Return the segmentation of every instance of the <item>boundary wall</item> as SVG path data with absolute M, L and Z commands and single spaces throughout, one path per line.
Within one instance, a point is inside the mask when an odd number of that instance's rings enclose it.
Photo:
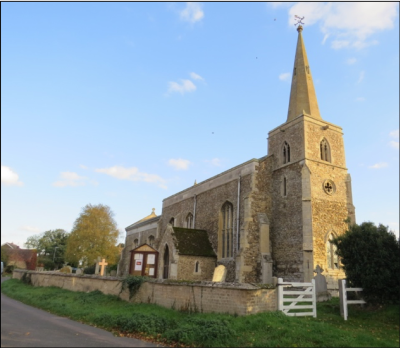
M 29 274 L 33 286 L 53 286 L 72 291 L 78 291 L 89 292 L 98 290 L 106 294 L 117 296 L 126 301 L 138 303 L 150 303 L 177 310 L 210 313 L 226 313 L 240 315 L 254 314 L 267 311 L 274 311 L 278 310 L 276 289 L 263 289 L 254 285 L 242 283 L 241 284 L 206 282 L 193 284 L 163 280 L 151 280 L 142 284 L 138 292 L 130 300 L 128 290 L 121 291 L 122 282 L 123 278 L 113 277 L 104 277 L 93 275 L 79 275 L 56 272 L 44 272 L 20 270 L 14 270 L 13 279 L 21 279 L 25 273 Z

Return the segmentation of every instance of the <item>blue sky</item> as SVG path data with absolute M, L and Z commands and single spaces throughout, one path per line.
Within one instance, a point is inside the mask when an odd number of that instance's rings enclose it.
M 343 128 L 348 170 L 352 177 L 354 203 L 358 222 L 371 221 L 387 225 L 399 235 L 399 20 L 397 3 L 159 3 L 78 3 L 14 3 L 1 4 L 1 242 L 14 242 L 22 247 L 28 237 L 52 229 L 62 228 L 70 232 L 84 205 L 101 203 L 110 206 L 124 242 L 124 228 L 151 213 L 153 207 L 161 215 L 162 199 L 250 159 L 267 155 L 268 132 L 286 121 L 297 34 L 293 15 L 304 16 L 304 38 L 322 118 Z

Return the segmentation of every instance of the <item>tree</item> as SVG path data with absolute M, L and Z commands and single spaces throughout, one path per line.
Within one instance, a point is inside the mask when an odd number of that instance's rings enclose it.
M 38 264 L 44 264 L 46 269 L 53 269 L 54 267 L 58 268 L 62 267 L 65 262 L 64 256 L 66 248 L 67 241 L 69 237 L 69 233 L 62 229 L 52 230 L 46 231 L 41 234 L 28 237 L 25 246 L 30 249 L 37 249 L 38 253 Z
M 332 241 L 337 247 L 337 253 L 341 260 L 347 279 L 353 287 L 363 287 L 363 295 L 368 303 L 382 304 L 387 303 L 399 303 L 399 297 L 398 296 L 400 288 L 400 263 L 399 258 L 400 244 L 393 232 L 388 231 L 388 228 L 380 224 L 378 227 L 371 222 L 365 222 L 360 225 L 354 224 L 349 226 L 349 230 L 343 235 L 338 237 Z
M 84 266 L 90 265 L 96 262 L 97 257 L 105 258 L 109 264 L 117 263 L 118 248 L 116 245 L 119 234 L 116 223 L 113 218 L 113 213 L 109 207 L 101 204 L 97 205 L 88 204 L 83 208 L 81 213 L 75 222 L 68 241 L 66 252 L 66 259 L 72 263 L 79 263 Z

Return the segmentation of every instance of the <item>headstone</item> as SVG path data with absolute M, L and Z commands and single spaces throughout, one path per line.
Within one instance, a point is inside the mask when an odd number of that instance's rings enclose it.
M 76 270 L 76 275 L 78 275 L 82 274 L 82 269 L 78 268 Z
M 61 271 L 59 272 L 66 273 L 72 273 L 72 267 L 67 265 L 65 266 L 59 270 Z
M 106 263 L 104 257 L 101 262 L 98 263 L 98 264 L 100 267 L 100 275 L 103 276 L 105 272 L 105 268 L 108 264 L 107 261 Z
M 318 264 L 314 272 L 318 274 L 314 277 L 316 290 L 317 302 L 321 302 L 330 300 L 332 295 L 328 292 L 327 287 L 327 282 L 325 277 L 321 273 L 324 271 Z
M 112 270 L 111 272 L 110 270 L 110 276 L 115 277 L 117 275 L 117 271 L 116 270 Z
M 100 272 L 99 273 L 100 268 L 99 264 L 101 260 L 101 259 L 102 258 L 98 257 L 96 262 L 95 269 L 95 273 L 97 276 Z
M 225 282 L 226 276 L 227 271 L 225 266 L 221 265 L 220 265 L 215 268 L 213 277 L 212 281 L 215 282 Z

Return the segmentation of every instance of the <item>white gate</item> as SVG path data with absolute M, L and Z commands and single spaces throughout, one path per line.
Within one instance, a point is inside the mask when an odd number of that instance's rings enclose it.
M 310 283 L 290 282 L 283 282 L 283 278 L 278 278 L 278 309 L 282 311 L 285 315 L 292 316 L 311 316 L 311 315 L 315 318 L 317 316 L 316 311 L 316 298 L 315 281 L 313 278 Z M 299 288 L 304 288 L 301 290 L 297 289 Z M 310 304 L 303 304 L 305 302 Z M 297 304 L 300 302 L 301 304 Z
M 340 310 L 342 317 L 343 315 L 344 320 L 347 320 L 348 316 L 348 307 L 347 309 L 348 304 L 364 304 L 367 303 L 363 300 L 348 300 L 347 297 L 347 292 L 357 291 L 363 291 L 363 288 L 346 288 L 346 280 L 344 279 L 339 279 L 339 288 L 340 306 Z

